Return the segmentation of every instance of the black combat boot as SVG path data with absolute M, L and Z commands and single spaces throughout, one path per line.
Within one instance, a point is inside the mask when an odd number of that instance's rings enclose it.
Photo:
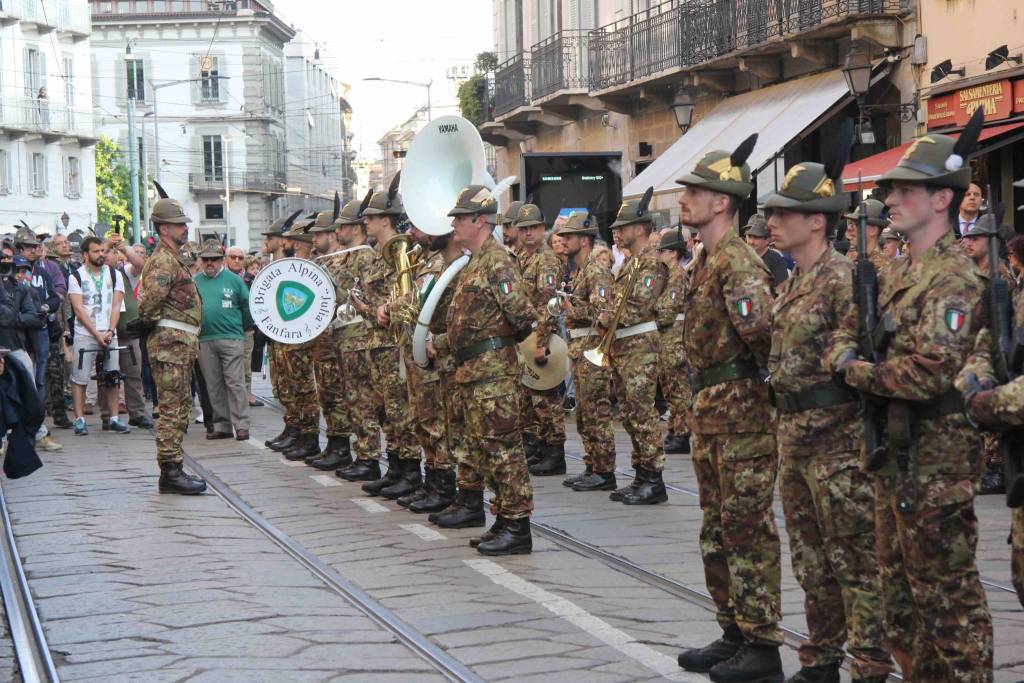
M 474 548 L 478 547 L 480 543 L 489 541 L 494 539 L 498 532 L 501 528 L 504 521 L 503 517 L 497 516 L 491 526 L 478 537 L 471 537 L 469 541 L 469 545 Z
M 206 482 L 201 478 L 184 473 L 181 463 L 162 463 L 161 472 L 158 483 L 158 489 L 160 493 L 172 493 L 184 495 L 193 495 L 202 494 L 206 489 Z
M 284 430 L 275 438 L 264 442 L 266 446 L 272 450 L 279 452 L 290 449 L 298 438 L 299 434 L 299 429 L 291 426 L 285 426 Z
M 989 466 L 981 477 L 979 494 L 983 495 L 1005 494 L 1005 479 L 1002 466 Z
M 542 444 L 538 446 L 541 459 L 529 465 L 530 474 L 536 476 L 549 476 L 565 474 L 566 470 L 566 463 L 564 449 L 564 444 Z
M 361 481 L 372 482 L 380 479 L 380 465 L 377 460 L 357 459 L 351 464 L 335 471 L 335 475 L 340 478 L 352 482 Z
M 688 671 L 703 673 L 709 672 L 716 664 L 728 660 L 738 652 L 744 641 L 741 630 L 733 623 L 725 629 L 722 637 L 702 648 L 686 650 L 677 656 L 677 660 L 680 667 Z
M 793 676 L 787 679 L 787 683 L 840 683 L 840 662 L 826 665 L 811 667 L 803 667 Z
M 379 496 L 383 489 L 396 483 L 401 479 L 403 472 L 400 457 L 397 452 L 389 451 L 387 453 L 388 469 L 385 475 L 381 478 L 374 481 L 370 481 L 362 486 L 362 490 L 366 493 L 372 496 Z
M 779 646 L 754 644 L 747 642 L 742 645 L 734 657 L 713 666 L 710 672 L 710 678 L 715 683 L 783 683 L 784 675 L 779 650 Z
M 319 456 L 320 452 L 319 443 L 319 436 L 318 431 L 300 435 L 291 448 L 282 452 L 285 459 L 291 461 L 298 461 L 303 460 L 312 455 Z
M 53 422 L 54 426 L 63 429 L 69 429 L 73 427 L 73 423 L 68 417 L 66 411 L 62 410 L 53 415 Z
M 417 514 L 442 512 L 452 504 L 456 494 L 455 472 L 451 469 L 434 470 L 434 481 L 431 489 L 425 497 L 410 503 L 409 510 Z
M 572 486 L 573 490 L 578 492 L 593 491 L 615 491 L 617 484 L 616 477 L 614 472 L 605 473 L 591 472 L 583 477 Z
M 436 470 L 429 468 L 425 468 L 421 485 L 411 492 L 396 499 L 396 501 L 401 507 L 408 508 L 412 502 L 421 500 L 433 491 Z
M 568 477 L 563 480 L 562 485 L 568 488 L 571 488 L 579 481 L 592 473 L 592 465 L 587 464 L 584 471 Z
M 529 516 L 513 520 L 504 519 L 492 539 L 480 543 L 477 547 L 477 551 L 484 555 L 495 556 L 519 554 L 528 554 L 532 552 L 532 539 Z
M 421 466 L 419 458 L 410 458 L 399 461 L 400 475 L 401 475 L 397 482 L 381 490 L 380 495 L 385 498 L 393 500 L 406 495 L 410 494 L 422 485 Z
M 539 445 L 535 436 L 529 433 L 523 432 L 521 437 L 524 451 L 528 464 L 532 465 L 534 462 L 538 461 L 541 457 L 539 450 Z
M 664 449 L 666 454 L 686 454 L 690 453 L 689 437 L 685 434 L 672 433 L 667 436 L 664 443 Z
M 438 526 L 444 528 L 458 528 L 481 527 L 485 525 L 486 521 L 483 502 L 484 492 L 480 490 L 460 490 L 451 506 L 442 513 L 438 515 L 434 523 Z
M 346 467 L 352 463 L 351 448 L 349 435 L 340 435 L 336 436 L 329 436 L 327 444 L 322 454 L 317 458 L 307 460 L 307 464 L 319 470 L 325 471 L 334 470 Z
M 609 494 L 609 499 L 613 501 L 621 502 L 627 493 L 631 493 L 638 489 L 641 485 L 640 472 L 637 468 L 633 479 L 630 483 L 623 487 L 616 489 Z
M 652 505 L 667 501 L 668 499 L 661 472 L 638 467 L 637 472 L 640 484 L 631 491 L 624 494 L 621 502 L 627 505 Z

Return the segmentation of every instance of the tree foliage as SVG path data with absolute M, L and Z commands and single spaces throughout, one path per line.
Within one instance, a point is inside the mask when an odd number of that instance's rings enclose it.
M 460 85 L 458 95 L 461 115 L 475 125 L 478 126 L 490 119 L 490 95 L 488 91 L 487 73 L 494 71 L 497 65 L 497 58 L 494 52 L 482 52 L 477 55 L 474 65 L 475 74 Z
M 97 222 L 113 225 L 115 215 L 121 220 L 130 221 L 131 212 L 130 205 L 131 199 L 130 176 L 129 171 L 123 159 L 124 155 L 115 142 L 108 137 L 101 136 L 95 147 L 96 182 L 97 190 Z

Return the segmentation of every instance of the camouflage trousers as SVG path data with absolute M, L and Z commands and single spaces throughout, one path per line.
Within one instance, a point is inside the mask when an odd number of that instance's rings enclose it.
M 375 404 L 378 408 L 378 421 L 384 434 L 388 453 L 398 453 L 401 459 L 420 459 L 420 450 L 415 438 L 412 415 L 409 404 L 406 385 L 401 376 L 400 365 L 401 361 L 399 347 L 384 347 L 369 350 L 371 382 L 376 399 Z
M 406 362 L 406 378 L 408 395 L 414 418 L 414 432 L 424 455 L 424 467 L 428 469 L 451 469 L 453 465 L 445 438 L 444 402 L 445 398 L 441 391 L 441 383 L 437 372 L 429 369 L 423 369 L 412 362 Z
M 1012 508 L 1011 537 L 1011 568 L 1013 584 L 1022 607 L 1024 607 L 1024 507 Z
M 147 347 L 152 374 L 157 393 L 160 398 L 160 419 L 156 421 L 155 432 L 156 457 L 159 464 L 172 463 L 180 464 L 183 460 L 182 442 L 188 427 L 192 404 L 191 386 L 193 369 L 198 353 L 198 342 L 189 347 L 180 344 L 182 351 L 175 360 L 180 362 L 159 361 L 155 342 L 161 335 L 151 333 Z
M 584 462 L 596 472 L 609 473 L 614 471 L 616 458 L 611 400 L 612 392 L 612 369 L 605 367 L 599 367 L 584 359 L 580 355 L 572 365 L 573 379 L 576 391 L 576 424 L 584 450 Z M 584 337 L 578 340 L 573 340 L 574 348 L 577 341 L 593 345 L 592 338 Z
M 855 677 L 886 676 L 891 670 L 890 655 L 885 641 L 884 612 L 875 551 L 874 512 L 874 490 L 871 476 L 861 470 L 859 451 L 808 457 L 795 457 L 782 453 L 780 490 L 790 542 L 793 571 L 805 593 L 804 603 L 810 638 L 799 648 L 800 664 L 807 668 L 841 663 L 844 659 L 843 646 L 847 641 L 853 659 L 852 672 Z
M 485 483 L 495 493 L 493 507 L 494 513 L 508 519 L 527 518 L 534 510 L 532 486 L 521 439 L 520 391 L 518 385 L 518 377 L 510 376 L 478 382 L 462 384 L 460 390 L 462 400 L 467 448 L 472 452 L 470 456 L 480 462 Z
M 698 482 L 702 515 L 700 545 L 707 586 L 717 607 L 717 619 L 723 630 L 735 623 L 749 642 L 776 645 L 782 644 L 782 633 L 778 626 L 781 606 L 781 580 L 780 541 L 772 510 L 772 500 L 778 465 L 774 434 L 758 433 L 732 434 L 695 434 L 692 438 L 693 463 Z
M 64 346 L 63 337 L 51 342 L 45 372 L 45 403 L 46 411 L 52 416 L 66 414 L 65 395 L 68 389 L 69 377 L 64 355 Z
M 350 407 L 350 415 L 352 430 L 355 437 L 352 448 L 357 458 L 363 460 L 379 460 L 381 448 L 381 426 L 379 420 L 380 411 L 371 381 L 369 350 L 350 350 L 344 347 L 341 353 L 341 365 L 348 393 L 347 397 Z
M 454 372 L 441 372 L 439 385 L 443 398 L 445 433 L 445 446 L 450 458 L 456 465 L 456 476 L 459 489 L 466 490 L 483 490 L 484 484 L 479 451 L 468 448 L 466 437 L 461 387 L 454 379 Z
M 901 512 L 898 508 L 900 489 L 897 476 L 876 475 L 875 521 L 878 559 L 890 641 L 893 648 L 910 654 L 913 670 L 902 672 L 905 679 L 917 682 L 954 681 L 968 683 L 993 681 L 993 627 L 975 561 L 978 526 L 973 504 L 974 476 L 917 475 L 917 511 Z
M 560 445 L 565 443 L 565 414 L 562 404 L 562 400 L 557 387 L 544 391 L 540 391 L 524 387 L 523 395 L 524 425 L 523 431 L 534 436 L 539 443 L 553 445 Z
M 288 345 L 278 345 L 277 387 L 278 397 L 284 409 L 284 423 L 298 429 L 304 434 L 319 432 L 319 405 L 316 392 L 313 365 L 313 355 L 310 348 L 299 348 Z
M 326 423 L 328 436 L 348 436 L 351 432 L 351 420 L 348 407 L 349 391 L 342 368 L 338 340 L 330 331 L 324 333 L 314 341 L 312 352 L 313 370 L 316 383 L 316 390 L 320 408 Z
M 671 418 L 669 422 L 669 432 L 676 434 L 685 435 L 690 433 L 686 418 L 692 400 L 690 384 L 688 378 L 688 369 L 685 363 L 679 363 L 673 354 L 667 354 L 663 351 L 659 360 L 659 380 L 663 395 L 671 413 Z
M 616 341 L 613 346 L 611 364 L 614 375 L 614 387 L 618 391 L 620 419 L 632 442 L 631 460 L 634 468 L 639 467 L 652 471 L 661 472 L 665 464 L 664 442 L 655 401 L 657 389 L 658 353 L 649 351 L 643 344 L 645 334 Z

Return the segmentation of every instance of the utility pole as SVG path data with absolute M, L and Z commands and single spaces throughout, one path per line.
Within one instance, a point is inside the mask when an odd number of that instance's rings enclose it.
M 132 224 L 132 244 L 138 244 L 140 231 L 139 200 L 138 194 L 139 190 L 137 148 L 138 143 L 135 130 L 135 98 L 137 94 L 134 90 L 133 83 L 129 82 L 127 88 L 127 107 L 129 150 L 129 163 L 131 198 Z M 132 50 L 130 40 L 126 46 L 126 59 L 131 60 Z M 132 70 L 133 80 L 137 83 Z

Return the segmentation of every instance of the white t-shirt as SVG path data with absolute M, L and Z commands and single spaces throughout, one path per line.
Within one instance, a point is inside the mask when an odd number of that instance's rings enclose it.
M 125 292 L 122 275 L 115 270 L 116 281 L 112 286 L 111 279 L 111 268 L 103 264 L 100 275 L 96 276 L 83 265 L 77 271 L 78 279 L 73 275 L 68 278 L 68 295 L 76 294 L 82 296 L 84 307 L 89 313 L 92 322 L 95 328 L 100 331 L 109 329 L 114 291 L 122 292 L 122 297 Z M 75 330 L 76 336 L 91 334 L 76 317 Z

